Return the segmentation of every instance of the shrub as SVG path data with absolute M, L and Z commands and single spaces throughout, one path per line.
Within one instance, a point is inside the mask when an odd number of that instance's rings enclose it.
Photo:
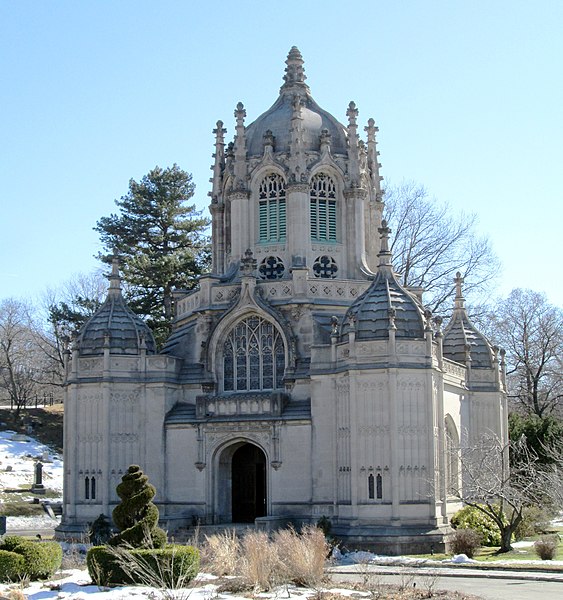
M 517 541 L 543 532 L 548 525 L 550 518 L 545 510 L 537 506 L 530 506 L 523 509 L 523 516 L 521 521 L 514 532 L 514 536 Z
M 19 580 L 23 574 L 25 564 L 23 556 L 17 553 L 6 550 L 0 550 L 0 582 L 13 582 Z
M 478 508 L 467 506 L 455 513 L 451 519 L 451 524 L 454 529 L 470 529 L 476 532 L 480 535 L 481 545 L 486 546 L 500 546 L 501 542 L 501 536 L 500 531 L 497 525 L 493 520 L 478 509 Z
M 464 554 L 472 559 L 476 551 L 481 545 L 481 537 L 479 533 L 471 529 L 460 528 L 456 530 L 452 538 L 450 546 L 451 550 L 454 554 Z
M 319 527 L 307 526 L 299 533 L 292 529 L 282 530 L 276 533 L 273 542 L 276 546 L 280 562 L 284 569 L 285 580 L 289 580 L 298 585 L 314 587 L 323 579 L 325 562 L 330 547 L 323 532 Z
M 248 533 L 242 538 L 241 548 L 242 554 L 239 566 L 239 573 L 245 583 L 257 590 L 267 591 L 282 581 L 282 575 L 283 569 L 278 555 L 276 546 L 270 542 L 268 535 L 264 532 L 257 531 Z
M 62 564 L 62 550 L 60 546 L 57 542 L 38 542 L 29 540 L 16 536 L 7 536 L 0 545 L 0 550 L 4 550 L 22 555 L 24 562 L 23 574 L 27 576 L 31 579 L 41 579 L 51 577 Z
M 544 536 L 538 540 L 534 544 L 534 549 L 536 553 L 541 560 L 553 560 L 557 551 L 557 548 L 559 543 L 559 539 L 557 535 L 551 535 L 549 536 Z
M 184 587 L 196 576 L 199 570 L 199 551 L 191 546 L 170 545 L 165 548 L 141 549 L 121 547 L 99 546 L 90 548 L 87 554 L 87 563 L 88 571 L 94 583 L 101 586 L 127 584 L 139 584 L 164 589 L 176 589 Z
M 121 503 L 113 509 L 113 520 L 120 532 L 109 540 L 109 545 L 120 546 L 130 546 L 136 548 L 161 548 L 165 546 L 167 541 L 167 535 L 162 529 L 158 528 L 159 512 L 157 507 L 152 501 L 156 493 L 155 487 L 148 483 L 148 478 L 137 465 L 131 465 L 116 489 L 117 493 L 121 499 Z
M 240 546 L 240 541 L 236 534 L 236 530 L 233 529 L 209 536 L 205 536 L 205 542 L 202 549 L 202 562 L 205 566 L 205 570 L 216 576 L 227 576 L 237 574 L 237 564 L 241 553 Z

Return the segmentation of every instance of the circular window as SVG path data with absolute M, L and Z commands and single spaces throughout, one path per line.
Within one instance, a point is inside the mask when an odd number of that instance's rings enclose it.
M 259 274 L 262 279 L 269 279 L 269 280 L 282 278 L 284 273 L 285 269 L 284 265 L 282 261 L 279 257 L 269 256 L 262 261 L 259 268 Z
M 335 261 L 332 257 L 324 255 L 324 256 L 317 257 L 313 265 L 313 272 L 315 277 L 320 278 L 336 278 L 336 274 L 338 270 L 338 267 Z

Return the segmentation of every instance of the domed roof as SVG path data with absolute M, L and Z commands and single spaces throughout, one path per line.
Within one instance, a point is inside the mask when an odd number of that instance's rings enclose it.
M 300 52 L 296 47 L 292 47 L 287 58 L 284 80 L 279 97 L 269 110 L 264 113 L 246 128 L 245 134 L 247 143 L 246 147 L 248 155 L 262 155 L 264 150 L 264 134 L 274 135 L 274 152 L 289 152 L 293 117 L 295 113 L 296 97 L 300 102 L 300 115 L 301 119 L 304 150 L 320 151 L 320 136 L 324 129 L 330 136 L 332 153 L 347 153 L 347 136 L 345 127 L 341 124 L 330 114 L 318 106 L 310 94 L 310 89 L 305 83 L 306 78 L 303 67 L 304 62 Z
M 459 271 L 456 275 L 456 295 L 454 311 L 451 319 L 444 331 L 443 346 L 443 356 L 451 360 L 464 364 L 466 363 L 466 348 L 470 349 L 471 367 L 492 368 L 493 352 L 489 342 L 476 328 L 470 320 L 467 314 L 461 287 L 463 280 Z
M 142 346 L 146 348 L 147 354 L 155 354 L 156 346 L 152 332 L 142 319 L 133 312 L 126 304 L 121 292 L 117 263 L 114 259 L 107 297 L 103 304 L 96 312 L 84 325 L 78 333 L 77 344 L 80 355 L 102 355 L 105 347 L 109 344 L 110 353 L 132 355 L 138 354 Z
M 425 326 L 425 320 L 422 307 L 416 298 L 401 285 L 397 280 L 391 266 L 391 254 L 388 249 L 388 236 L 390 231 L 384 220 L 379 231 L 382 235 L 381 242 L 380 262 L 377 274 L 369 288 L 351 305 L 346 314 L 341 331 L 342 335 L 348 334 L 354 327 L 356 339 L 362 340 L 385 339 L 389 337 L 389 328 L 394 325 L 396 338 L 424 338 Z

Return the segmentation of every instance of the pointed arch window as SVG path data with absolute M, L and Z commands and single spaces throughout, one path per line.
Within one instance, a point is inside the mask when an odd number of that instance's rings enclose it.
M 324 173 L 319 173 L 312 177 L 310 188 L 310 217 L 311 239 L 315 242 L 337 242 L 337 217 L 336 194 L 336 186 L 334 180 Z
M 257 391 L 279 389 L 283 388 L 283 377 L 285 369 L 285 350 L 282 336 L 272 323 L 258 316 L 251 316 L 237 323 L 226 339 L 223 346 L 223 391 Z
M 263 179 L 259 187 L 259 242 L 281 242 L 286 240 L 286 200 L 285 181 L 281 175 L 273 173 Z

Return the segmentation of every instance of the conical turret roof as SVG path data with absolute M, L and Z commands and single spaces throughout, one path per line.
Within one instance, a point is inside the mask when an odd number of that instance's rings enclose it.
M 138 354 L 141 349 L 146 349 L 147 354 L 155 354 L 156 346 L 152 332 L 143 320 L 128 307 L 122 295 L 117 259 L 114 259 L 109 277 L 110 283 L 106 299 L 100 308 L 84 325 L 79 332 L 77 338 L 77 347 L 81 355 L 102 355 L 105 347 L 109 347 L 111 354 L 124 354 L 131 355 Z
M 363 340 L 384 339 L 389 337 L 389 330 L 393 327 L 397 338 L 424 338 L 425 320 L 422 307 L 415 296 L 402 286 L 398 281 L 393 271 L 391 263 L 391 254 L 388 248 L 388 238 L 390 231 L 385 220 L 379 230 L 381 237 L 381 250 L 379 254 L 380 261 L 377 273 L 371 285 L 349 308 L 344 319 L 341 331 L 342 335 L 347 335 L 354 328 L 356 339 Z
M 472 367 L 492 368 L 493 352 L 490 344 L 483 334 L 479 332 L 468 317 L 465 306 L 465 300 L 462 294 L 462 287 L 463 279 L 459 271 L 455 277 L 456 295 L 453 316 L 444 331 L 443 346 L 443 356 L 449 359 L 464 364 L 466 363 L 467 350 L 469 349 Z

